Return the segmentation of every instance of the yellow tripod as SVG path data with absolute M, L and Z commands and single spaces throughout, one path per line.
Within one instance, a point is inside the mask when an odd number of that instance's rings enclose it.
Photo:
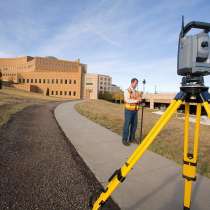
M 202 105 L 206 111 L 209 118 L 210 118 L 210 107 L 208 103 L 210 100 L 210 96 L 208 92 L 208 88 L 202 85 L 201 86 L 191 87 L 187 87 L 185 86 L 180 88 L 181 90 L 176 96 L 167 109 L 141 143 L 121 168 L 117 169 L 109 179 L 106 189 L 98 196 L 96 201 L 93 204 L 91 208 L 94 210 L 100 209 L 118 186 L 119 184 L 123 182 L 128 174 L 137 162 L 142 156 L 148 148 L 153 142 L 156 137 L 163 128 L 168 122 L 180 106 L 181 104 L 185 103 L 185 112 L 184 135 L 184 147 L 183 170 L 183 176 L 185 180 L 184 191 L 184 210 L 189 210 L 190 208 L 191 196 L 192 182 L 196 180 L 196 169 L 198 154 L 198 148 L 200 128 L 200 120 Z M 196 103 L 196 118 L 194 138 L 194 145 L 192 154 L 189 151 L 188 131 L 189 129 L 189 114 L 190 102 Z

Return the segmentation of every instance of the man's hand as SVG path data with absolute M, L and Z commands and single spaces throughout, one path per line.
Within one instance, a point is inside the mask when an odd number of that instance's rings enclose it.
M 139 101 L 140 103 L 142 99 L 143 92 L 136 92 L 135 95 L 135 99 Z
M 142 99 L 143 92 L 136 92 L 138 91 L 131 93 L 130 98 L 131 99 L 135 100 L 139 103 L 141 103 Z
M 143 98 L 142 97 L 140 102 L 139 100 L 140 105 L 143 107 L 146 105 L 146 100 Z

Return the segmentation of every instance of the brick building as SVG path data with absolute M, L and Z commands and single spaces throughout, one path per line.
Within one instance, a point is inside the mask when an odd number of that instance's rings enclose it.
M 81 64 L 79 60 L 73 61 L 61 60 L 51 56 L 47 57 L 37 57 L 25 56 L 27 57 L 7 58 L 0 58 L 0 70 L 2 73 L 2 77 L 3 81 L 11 82 L 14 87 L 25 90 L 30 91 L 41 93 L 46 95 L 66 98 L 79 99 L 84 97 L 85 89 L 85 76 L 87 67 L 85 64 Z

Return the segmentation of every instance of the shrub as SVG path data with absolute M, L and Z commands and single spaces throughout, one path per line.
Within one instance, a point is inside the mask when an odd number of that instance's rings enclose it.
M 101 99 L 109 101 L 113 101 L 113 98 L 111 93 L 106 91 L 104 92 L 99 92 L 98 98 Z

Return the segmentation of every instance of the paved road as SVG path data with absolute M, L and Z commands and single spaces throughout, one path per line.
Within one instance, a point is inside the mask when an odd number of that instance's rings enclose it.
M 30 107 L 14 115 L 10 121 L 0 129 L 0 210 L 65 210 L 88 209 L 88 201 L 90 193 L 101 186 L 79 156 L 75 149 L 60 129 L 54 117 L 53 110 L 57 103 L 51 103 L 47 105 L 38 105 Z M 119 209 L 112 202 L 107 209 Z
M 181 174 L 181 170 L 174 162 L 152 152 L 146 152 L 141 160 L 134 168 L 120 187 L 114 192 L 112 197 L 119 205 L 124 210 L 179 210 L 183 209 L 183 180 Z M 74 106 L 76 102 L 67 102 L 58 106 L 55 111 L 55 116 L 64 132 L 81 156 L 100 182 L 105 186 L 107 180 L 114 170 L 120 167 L 127 159 L 137 146 L 133 145 L 130 147 L 126 147 L 121 144 L 121 137 L 107 129 L 85 118 L 75 111 Z M 210 210 L 210 180 L 202 176 L 198 176 L 198 181 L 194 184 L 193 193 L 192 210 Z

